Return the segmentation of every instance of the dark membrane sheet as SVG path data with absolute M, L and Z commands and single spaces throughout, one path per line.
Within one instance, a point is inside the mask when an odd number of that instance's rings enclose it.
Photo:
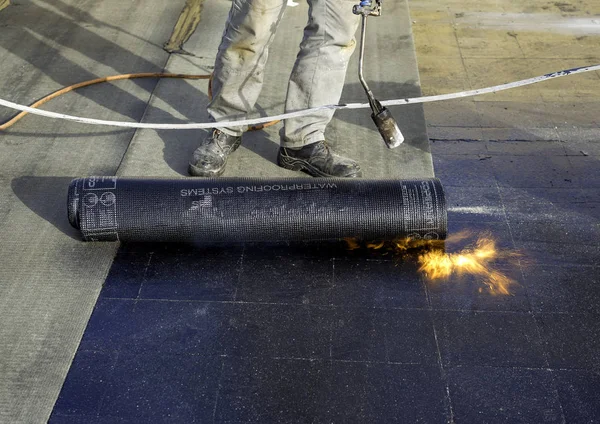
M 438 179 L 404 180 L 295 179 L 275 179 L 237 178 L 202 179 L 192 178 L 178 179 L 101 177 L 88 177 L 73 180 L 69 187 L 68 202 L 69 220 L 74 227 L 80 230 L 84 241 L 211 242 L 281 241 L 322 240 L 349 237 L 371 240 L 402 238 L 429 239 L 445 239 L 447 232 L 447 211 L 442 185 Z

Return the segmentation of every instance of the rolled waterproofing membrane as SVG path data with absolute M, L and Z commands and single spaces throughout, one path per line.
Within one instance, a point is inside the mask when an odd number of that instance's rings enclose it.
M 208 242 L 285 241 L 326 240 L 354 237 L 366 240 L 382 240 L 408 237 L 418 239 L 445 239 L 447 232 L 447 212 L 443 187 L 438 179 L 403 180 L 319 179 L 296 178 L 292 179 L 223 178 L 213 179 L 186 178 L 180 179 L 99 177 L 73 179 L 68 190 L 68 215 L 71 225 L 79 230 L 84 241 Z

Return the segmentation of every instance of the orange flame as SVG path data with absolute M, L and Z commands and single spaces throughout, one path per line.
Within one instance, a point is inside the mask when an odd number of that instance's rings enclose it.
M 505 251 L 498 248 L 495 239 L 488 233 L 481 234 L 473 245 L 468 246 L 454 253 L 445 252 L 445 246 L 463 242 L 473 235 L 468 231 L 463 231 L 447 237 L 446 241 L 414 239 L 407 238 L 395 240 L 391 243 L 381 242 L 372 242 L 365 244 L 368 249 L 380 251 L 391 251 L 404 257 L 416 252 L 418 262 L 420 266 L 419 271 L 423 272 L 429 280 L 437 280 L 446 279 L 453 275 L 472 275 L 481 277 L 482 284 L 486 286 L 490 294 L 510 295 L 512 286 L 518 284 L 506 275 L 493 267 L 493 263 L 499 259 L 521 258 L 519 252 Z M 358 250 L 362 245 L 355 239 L 347 237 L 348 250 Z
M 345 238 L 344 240 L 346 241 L 348 250 L 355 250 L 360 248 L 360 246 L 356 239 L 350 238 Z
M 511 257 L 517 257 L 519 253 L 511 252 L 504 252 L 498 249 L 495 240 L 488 235 L 482 235 L 477 240 L 474 247 L 468 247 L 456 253 L 448 253 L 438 250 L 432 250 L 419 255 L 418 259 L 420 266 L 419 270 L 425 273 L 430 280 L 437 280 L 447 278 L 454 274 L 461 275 L 467 274 L 482 277 L 482 282 L 491 294 L 498 294 L 507 295 L 511 294 L 511 288 L 517 283 L 506 275 L 492 267 L 492 263 L 497 259 Z
M 375 250 L 378 250 L 384 247 L 385 243 L 386 242 L 383 241 L 379 242 L 375 242 L 369 243 L 367 244 L 367 248 Z

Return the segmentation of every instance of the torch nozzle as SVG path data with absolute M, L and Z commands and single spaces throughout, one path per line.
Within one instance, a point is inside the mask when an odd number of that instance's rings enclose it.
M 404 137 L 391 113 L 387 108 L 383 107 L 379 113 L 376 113 L 376 110 L 373 110 L 372 118 L 380 133 L 388 148 L 395 148 L 404 142 Z
M 360 49 L 359 62 L 359 79 L 367 95 L 372 112 L 372 118 L 388 148 L 394 148 L 403 143 L 404 138 L 395 120 L 387 108 L 383 107 L 379 101 L 375 97 L 364 78 L 363 71 L 365 43 L 367 18 L 368 14 L 362 14 L 362 23 Z M 359 6 L 367 6 L 372 5 L 371 0 L 363 0 Z M 380 11 L 381 0 L 377 0 L 377 5 Z

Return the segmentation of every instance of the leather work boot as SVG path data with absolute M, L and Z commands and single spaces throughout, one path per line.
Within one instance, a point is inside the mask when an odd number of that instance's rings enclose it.
M 191 176 L 206 177 L 215 177 L 219 176 L 224 172 L 228 156 L 240 146 L 242 140 L 242 136 L 231 136 L 217 129 L 213 129 L 211 134 L 207 136 L 198 148 L 194 152 L 192 161 L 189 164 L 188 171 Z
M 299 149 L 294 149 L 281 147 L 278 156 L 278 163 L 281 167 L 292 170 L 301 170 L 315 177 L 332 177 L 355 178 L 363 176 L 359 164 L 355 161 L 351 159 L 343 157 L 332 152 L 324 140 L 310 144 Z

